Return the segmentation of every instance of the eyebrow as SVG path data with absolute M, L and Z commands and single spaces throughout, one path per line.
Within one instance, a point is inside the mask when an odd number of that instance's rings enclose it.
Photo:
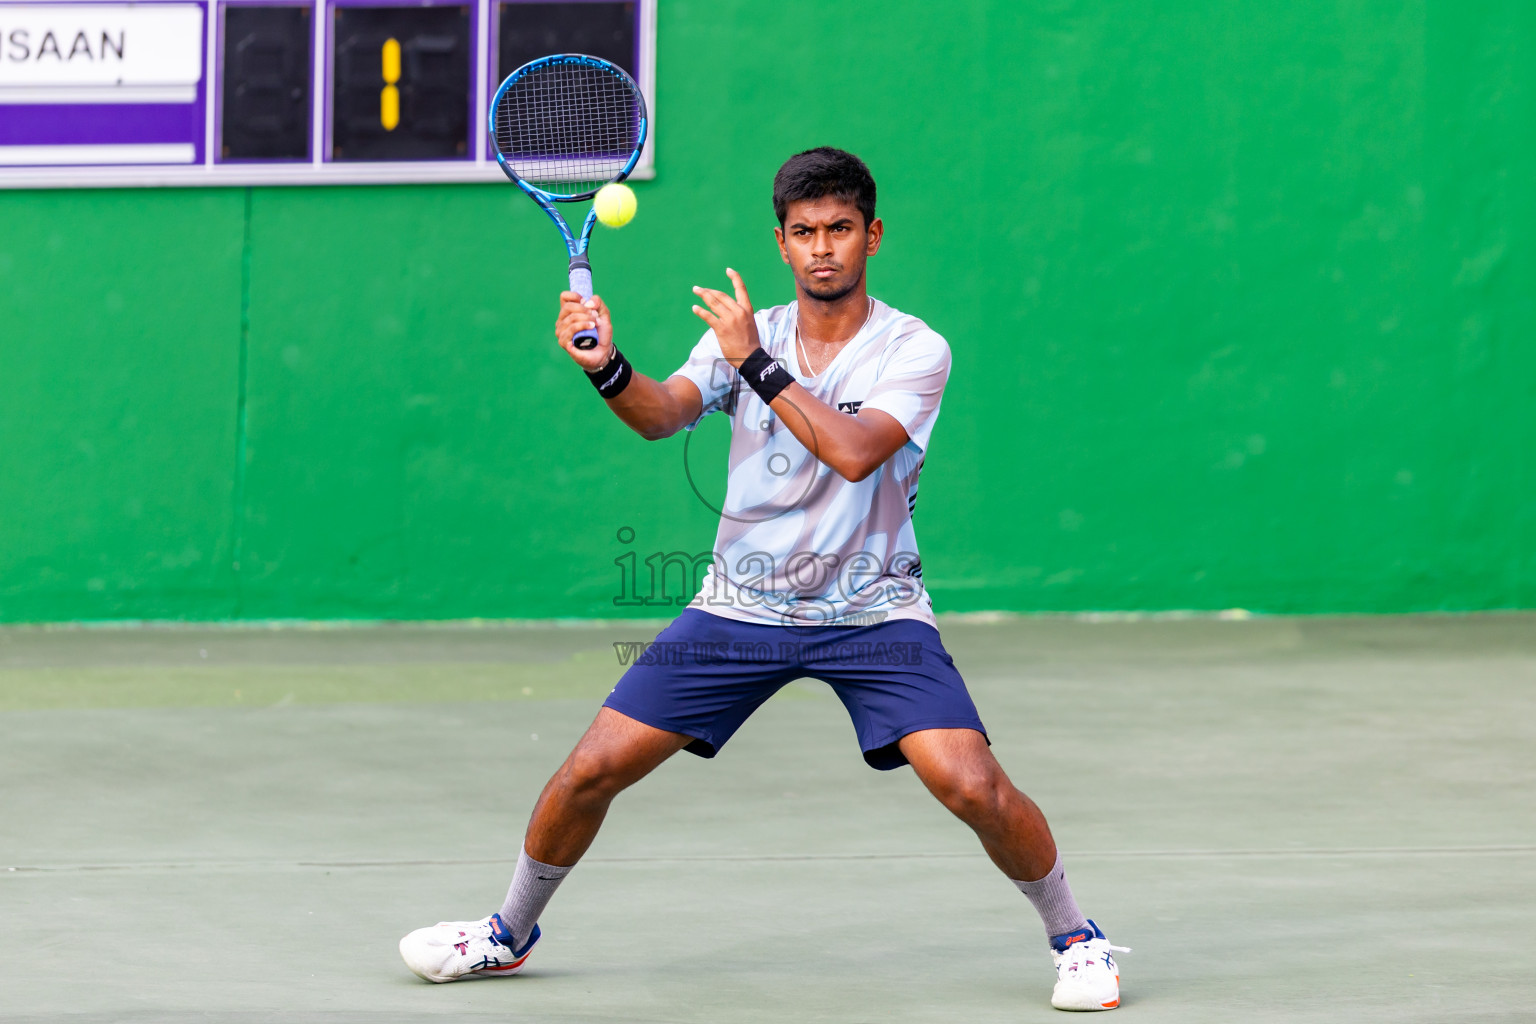
M 835 227 L 840 225 L 853 223 L 851 217 L 843 217 L 827 224 L 828 227 Z M 789 226 L 791 230 L 797 230 L 803 228 L 811 228 L 814 226 L 803 222 L 795 222 Z

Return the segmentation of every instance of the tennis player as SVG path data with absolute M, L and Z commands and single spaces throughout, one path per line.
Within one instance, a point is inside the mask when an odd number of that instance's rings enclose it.
M 875 183 L 863 161 L 848 152 L 822 147 L 791 157 L 775 176 L 773 198 L 780 254 L 795 276 L 796 302 L 755 312 L 740 274 L 728 269 L 731 292 L 699 287 L 694 311 L 709 327 L 684 364 L 664 381 L 641 375 L 614 345 L 614 326 L 604 301 L 563 292 L 556 327 L 557 341 L 589 376 L 613 413 L 646 439 L 665 438 L 719 410 L 733 423 L 727 494 L 713 559 L 698 596 L 621 679 L 535 806 L 509 892 L 499 912 L 476 922 L 447 922 L 410 933 L 399 944 L 404 961 L 422 978 L 436 982 L 520 972 L 541 935 L 537 921 L 558 887 L 590 846 L 613 799 L 681 749 L 712 758 L 759 705 L 797 677 L 829 682 L 851 715 L 866 762 L 881 771 L 910 764 L 929 791 L 975 832 L 987 854 L 1040 913 L 1058 971 L 1051 1005 L 1068 1010 L 1106 1010 L 1120 1004 L 1114 948 L 1077 905 L 1046 821 L 1035 803 L 1014 787 L 990 750 L 985 728 L 940 636 L 922 580 L 912 522 L 918 483 L 952 361 L 947 342 L 921 321 L 867 295 L 866 264 L 882 244 Z M 575 332 L 595 326 L 600 344 L 588 351 L 573 347 Z

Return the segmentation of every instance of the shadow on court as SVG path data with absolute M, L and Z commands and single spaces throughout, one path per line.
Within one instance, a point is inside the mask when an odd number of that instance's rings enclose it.
M 433 987 L 410 976 L 394 950 L 399 936 L 423 923 L 487 915 L 503 896 L 531 802 L 619 675 L 613 642 L 651 638 L 656 623 L 550 627 L 0 629 L 0 1021 L 386 1021 L 433 1017 L 563 1022 L 1048 1021 L 1052 968 L 1032 909 L 906 770 L 878 774 L 864 767 L 843 708 L 821 683 L 794 683 L 766 706 L 712 762 L 681 754 L 618 802 L 601 837 L 544 916 L 546 936 L 524 977 Z M 1536 997 L 1527 951 L 1536 941 L 1536 615 L 1353 620 L 947 620 L 942 628 L 1007 769 L 1050 816 L 1081 903 L 1120 945 L 1126 1021 L 1526 1020 Z

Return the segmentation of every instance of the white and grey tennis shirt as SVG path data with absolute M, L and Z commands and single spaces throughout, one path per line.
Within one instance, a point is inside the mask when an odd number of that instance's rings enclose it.
M 947 342 L 920 320 L 875 300 L 868 321 L 819 375 L 804 374 L 796 354 L 797 303 L 755 312 L 760 342 L 817 399 L 847 414 L 875 408 L 892 416 L 905 428 L 910 441 L 863 481 L 850 482 L 813 457 L 772 409 L 741 381 L 734 367 L 725 361 L 713 330 L 707 331 L 677 373 L 693 382 L 702 394 L 704 415 L 719 410 L 731 416 L 728 488 L 711 566 L 692 606 L 735 620 L 786 625 L 863 625 L 897 617 L 933 622 L 931 603 L 924 588 L 912 520 L 922 465 L 952 362 Z

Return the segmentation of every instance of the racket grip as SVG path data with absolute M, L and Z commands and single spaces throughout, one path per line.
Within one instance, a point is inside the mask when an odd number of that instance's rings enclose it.
M 569 265 L 569 278 L 571 290 L 577 292 L 584 300 L 592 298 L 593 290 L 590 264 L 584 253 L 571 257 Z M 598 335 L 595 329 L 585 329 L 574 334 L 573 343 L 577 349 L 588 350 L 596 347 L 598 343 Z

